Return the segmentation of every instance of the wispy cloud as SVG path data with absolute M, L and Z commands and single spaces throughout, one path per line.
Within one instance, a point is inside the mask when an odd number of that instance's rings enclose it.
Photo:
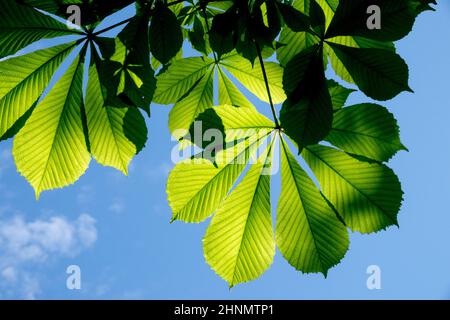
M 173 165 L 169 163 L 161 163 L 160 165 L 153 167 L 149 167 L 145 172 L 144 170 L 145 174 L 148 178 L 154 179 L 161 178 L 166 178 L 173 167 Z
M 126 207 L 124 201 L 121 199 L 115 199 L 112 203 L 108 208 L 108 210 L 116 214 L 123 214 L 126 209 Z
M 34 299 L 40 291 L 39 275 L 27 271 L 30 266 L 38 266 L 58 258 L 65 257 L 73 258 L 87 248 L 91 247 L 97 240 L 96 221 L 89 214 L 82 214 L 74 221 L 69 221 L 63 217 L 55 216 L 46 220 L 40 219 L 28 222 L 23 216 L 17 215 L 7 220 L 0 220 L 0 292 L 4 293 L 2 298 L 17 298 Z

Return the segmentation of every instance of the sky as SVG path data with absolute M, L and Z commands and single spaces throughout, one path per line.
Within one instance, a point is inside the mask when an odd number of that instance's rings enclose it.
M 373 235 L 350 234 L 350 249 L 342 263 L 330 270 L 327 280 L 321 275 L 305 275 L 293 269 L 277 252 L 273 265 L 260 279 L 229 289 L 227 283 L 215 274 L 205 262 L 202 250 L 202 240 L 209 221 L 199 224 L 170 223 L 171 212 L 166 199 L 166 179 L 173 165 L 170 155 L 175 146 L 167 127 L 169 106 L 152 105 L 152 117 L 148 119 L 149 139 L 147 146 L 133 161 L 128 177 L 92 162 L 88 171 L 77 183 L 64 189 L 45 192 L 37 202 L 33 189 L 16 170 L 11 154 L 12 141 L 0 143 L 0 299 L 450 299 L 450 210 L 448 203 L 450 192 L 450 105 L 448 76 L 450 72 L 449 53 L 450 3 L 441 0 L 436 12 L 428 12 L 420 16 L 411 35 L 397 43 L 398 52 L 408 63 L 410 70 L 410 85 L 415 93 L 404 93 L 384 104 L 397 117 L 401 130 L 401 139 L 410 152 L 400 152 L 389 164 L 399 176 L 405 195 L 399 218 L 400 228 L 395 227 Z M 81 271 L 81 290 L 69 290 L 66 285 L 67 267 L 78 265 Z M 381 290 L 369 290 L 367 286 L 367 268 L 372 265 L 380 266 L 381 274 Z M 348 105 L 371 101 L 358 92 L 350 97 Z M 272 185 L 274 203 L 279 190 L 279 180 L 275 179 Z M 268 106 L 251 99 L 263 113 L 269 114 Z

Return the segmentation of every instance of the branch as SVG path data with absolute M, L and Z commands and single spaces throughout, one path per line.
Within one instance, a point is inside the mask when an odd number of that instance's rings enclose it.
M 262 55 L 261 49 L 257 41 L 255 41 L 255 43 L 258 55 L 259 60 L 263 75 L 266 88 L 268 95 L 270 105 L 274 119 L 275 125 L 276 125 L 276 129 L 280 129 L 281 127 L 278 120 L 275 109 L 270 90 L 270 85 L 269 87 L 268 79 Z

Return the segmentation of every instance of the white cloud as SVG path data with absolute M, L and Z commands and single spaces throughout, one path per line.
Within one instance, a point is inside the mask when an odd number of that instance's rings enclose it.
M 24 269 L 30 266 L 42 265 L 51 258 L 68 257 L 72 258 L 81 253 L 81 251 L 92 246 L 97 241 L 97 231 L 94 220 L 90 215 L 82 214 L 74 221 L 69 221 L 63 217 L 55 216 L 46 220 L 40 219 L 32 221 L 26 221 L 24 217 L 17 215 L 8 220 L 0 220 L 0 281 L 0 291 L 12 291 L 11 296 L 19 295 L 23 298 L 32 299 L 40 292 L 40 286 L 38 278 Z M 10 287 L 16 288 L 21 292 L 14 292 Z

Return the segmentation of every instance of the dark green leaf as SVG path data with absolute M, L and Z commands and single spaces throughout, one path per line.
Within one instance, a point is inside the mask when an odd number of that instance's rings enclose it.
M 395 53 L 390 51 L 379 49 L 371 49 L 353 48 L 332 43 L 328 43 L 336 55 L 348 71 L 354 81 L 363 92 L 368 96 L 374 99 L 383 101 L 388 100 L 393 98 L 403 91 L 413 91 L 409 88 L 408 81 L 408 77 L 409 73 L 407 65 L 401 57 Z
M 419 2 L 412 0 L 341 0 L 326 34 L 326 37 L 345 36 L 361 36 L 380 41 L 395 41 L 404 37 L 411 31 L 418 13 L 417 9 Z M 368 25 L 375 18 L 379 18 L 380 28 L 370 29 Z M 374 13 L 368 9 L 372 6 L 377 6 L 379 11 Z M 378 17 L 374 16 L 378 13 Z
M 157 6 L 154 12 L 150 28 L 150 45 L 152 54 L 163 64 L 167 63 L 181 50 L 183 42 L 183 36 L 180 24 L 175 14 L 168 8 L 162 5 L 157 5 Z
M 279 9 L 284 21 L 289 28 L 293 31 L 297 32 L 306 31 L 309 29 L 310 24 L 308 16 L 297 10 L 293 7 L 289 5 L 283 4 L 279 4 Z
M 317 143 L 325 138 L 331 129 L 333 114 L 333 108 L 324 73 L 323 58 L 323 48 L 320 46 L 313 46 L 305 50 L 293 58 L 286 67 L 283 80 L 283 84 L 289 99 L 284 103 L 280 115 L 281 125 L 287 135 L 291 137 L 297 144 L 300 150 L 305 146 Z

